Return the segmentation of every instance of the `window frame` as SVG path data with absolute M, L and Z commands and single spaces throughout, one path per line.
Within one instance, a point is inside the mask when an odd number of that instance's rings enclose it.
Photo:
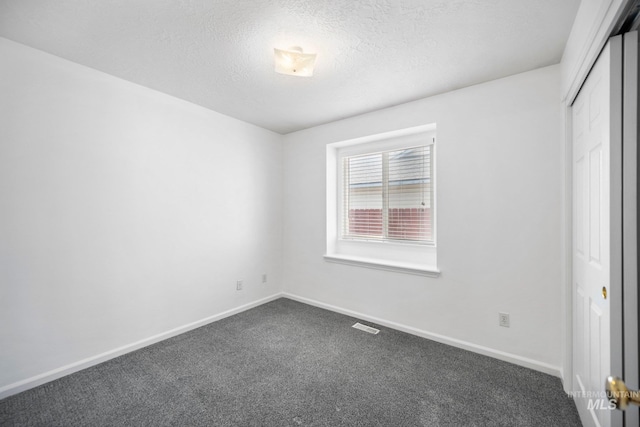
M 439 277 L 440 271 L 437 266 L 437 204 L 438 193 L 437 186 L 437 145 L 434 140 L 436 136 L 436 123 L 418 126 L 326 144 L 326 252 L 324 256 L 325 261 L 346 264 L 354 266 L 386 270 L 432 277 Z M 433 243 L 398 240 L 385 240 L 345 239 L 341 238 L 342 186 L 341 162 L 343 157 L 387 150 L 433 144 L 432 159 L 432 225 Z

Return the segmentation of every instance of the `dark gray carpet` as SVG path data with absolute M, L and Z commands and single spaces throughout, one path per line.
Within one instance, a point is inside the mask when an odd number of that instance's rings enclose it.
M 383 327 L 377 336 L 351 328 L 356 319 L 285 299 L 275 301 L 101 364 L 0 401 L 0 426 L 9 426 L 327 426 L 571 426 L 581 425 L 573 402 L 563 391 L 559 379 L 545 374 Z

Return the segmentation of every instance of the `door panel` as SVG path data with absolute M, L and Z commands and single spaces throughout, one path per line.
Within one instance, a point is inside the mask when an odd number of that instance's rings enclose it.
M 601 261 L 601 210 L 603 209 L 601 196 L 602 168 L 602 144 L 597 144 L 589 153 L 589 211 L 589 228 L 588 233 L 590 244 L 590 261 L 593 267 L 598 268 L 602 268 Z
M 572 106 L 573 144 L 573 237 L 573 268 L 574 336 L 573 355 L 575 400 L 584 426 L 611 426 L 611 411 L 604 395 L 604 379 L 611 368 L 610 359 L 610 299 L 604 297 L 603 287 L 607 287 L 607 293 L 611 293 L 610 274 L 610 169 L 611 125 L 612 49 L 620 49 L 620 43 L 613 38 L 604 49 Z

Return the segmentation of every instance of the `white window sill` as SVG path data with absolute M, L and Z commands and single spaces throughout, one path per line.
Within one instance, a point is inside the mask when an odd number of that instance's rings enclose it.
M 418 264 L 397 262 L 393 261 L 387 261 L 378 259 L 370 258 L 348 256 L 337 254 L 325 254 L 324 259 L 328 262 L 338 263 L 362 267 L 398 272 L 431 277 L 440 277 L 440 271 L 434 267 L 430 267 Z

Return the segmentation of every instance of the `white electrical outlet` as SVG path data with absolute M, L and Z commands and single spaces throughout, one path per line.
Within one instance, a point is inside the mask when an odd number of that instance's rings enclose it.
M 499 313 L 499 326 L 504 327 L 510 327 L 510 322 L 509 313 Z
M 262 277 L 262 283 L 267 283 L 267 274 L 263 274 Z
M 238 280 L 236 284 L 236 289 L 238 290 L 242 290 L 243 285 L 243 281 L 242 280 Z

